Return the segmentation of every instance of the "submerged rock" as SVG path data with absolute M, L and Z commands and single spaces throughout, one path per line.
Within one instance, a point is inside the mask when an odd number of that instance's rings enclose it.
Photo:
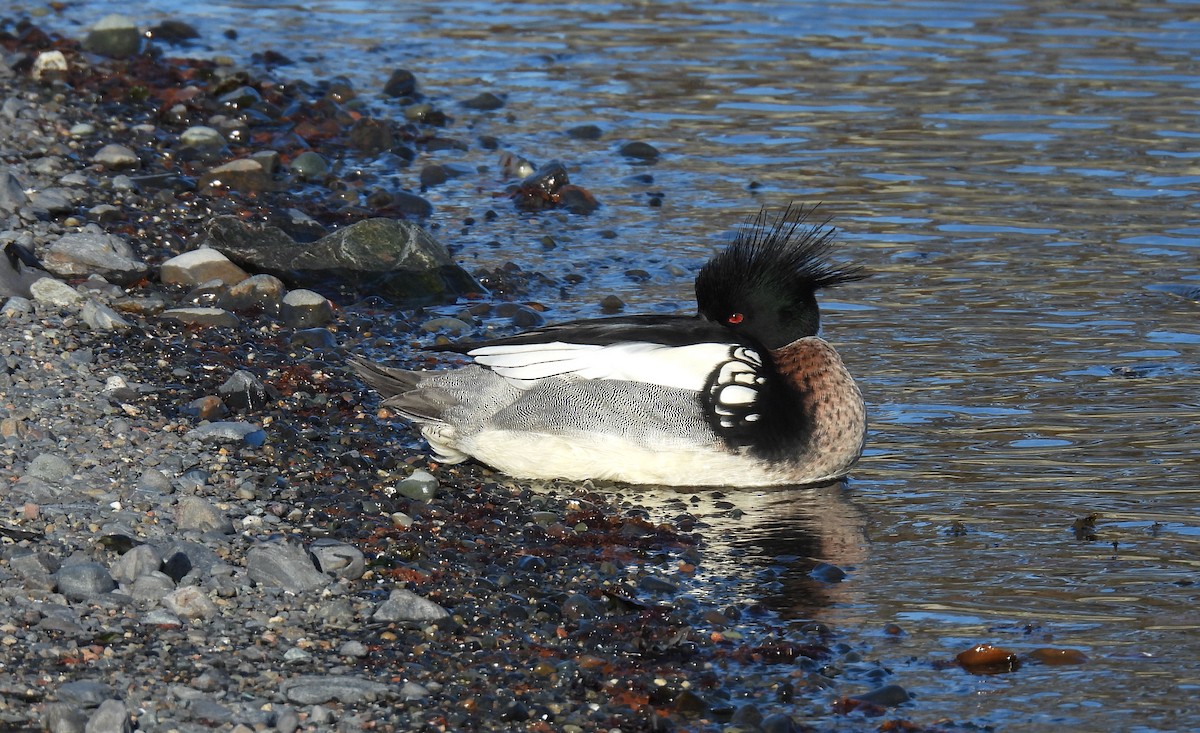
M 212 219 L 208 227 L 209 244 L 246 268 L 275 275 L 290 285 L 326 285 L 352 289 L 362 295 L 378 295 L 398 305 L 409 306 L 452 302 L 465 293 L 484 292 L 484 287 L 454 262 L 445 247 L 418 225 L 408 222 L 377 218 L 361 221 L 309 244 L 298 243 L 277 227 L 250 225 L 231 215 Z

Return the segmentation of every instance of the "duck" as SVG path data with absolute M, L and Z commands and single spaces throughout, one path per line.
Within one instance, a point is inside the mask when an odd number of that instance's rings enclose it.
M 704 264 L 695 279 L 696 313 L 672 315 L 642 314 L 570 321 L 509 336 L 442 346 L 471 360 L 458 368 L 417 371 L 398 369 L 353 356 L 349 365 L 366 384 L 383 396 L 382 405 L 415 425 L 440 462 L 452 464 L 472 459 L 518 479 L 604 480 L 639 485 L 734 487 L 824 484 L 843 478 L 863 453 L 867 428 L 865 404 L 858 386 L 834 347 L 817 335 L 821 325 L 817 292 L 867 277 L 859 266 L 839 266 L 829 261 L 836 230 L 826 221 L 812 222 L 813 207 L 789 205 L 775 214 L 764 207 L 741 228 L 729 245 Z

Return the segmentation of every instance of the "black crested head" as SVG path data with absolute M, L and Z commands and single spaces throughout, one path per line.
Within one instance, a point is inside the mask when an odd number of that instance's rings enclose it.
M 868 275 L 856 266 L 840 267 L 825 261 L 837 232 L 824 220 L 814 224 L 809 221 L 816 207 L 807 208 L 790 205 L 772 217 L 764 207 L 739 233 L 733 243 L 703 266 L 695 281 L 697 303 L 702 316 L 752 338 L 770 349 L 780 348 L 801 337 L 817 335 L 821 317 L 815 294 L 820 289 L 863 279 Z

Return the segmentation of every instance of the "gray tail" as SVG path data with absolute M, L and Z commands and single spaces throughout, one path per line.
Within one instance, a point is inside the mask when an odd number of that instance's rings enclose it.
M 396 411 L 409 420 L 417 422 L 441 422 L 446 410 L 460 403 L 444 390 L 435 386 L 420 386 L 421 372 L 385 367 L 358 357 L 351 357 L 350 366 L 361 379 L 384 397 L 383 405 Z
M 368 385 L 387 398 L 413 391 L 417 387 L 421 374 L 412 371 L 386 367 L 359 357 L 352 357 L 349 363 L 354 372 Z

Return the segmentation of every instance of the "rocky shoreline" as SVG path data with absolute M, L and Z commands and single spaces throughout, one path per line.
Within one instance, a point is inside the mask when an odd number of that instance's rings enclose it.
M 34 252 L 49 275 L 11 283 L 0 317 L 5 333 L 0 388 L 1 475 L 8 486 L 0 528 L 0 727 L 6 730 L 90 731 L 314 730 L 809 730 L 828 714 L 871 729 L 923 730 L 896 717 L 908 694 L 820 624 L 782 636 L 750 631 L 739 622 L 761 609 L 688 594 L 705 552 L 686 505 L 665 523 L 614 493 L 588 485 L 516 482 L 478 467 L 433 465 L 403 428 L 378 419 L 375 398 L 348 374 L 344 354 L 381 348 L 406 365 L 431 360 L 411 345 L 435 332 L 453 336 L 490 321 L 526 327 L 542 322 L 538 308 L 502 297 L 519 291 L 520 273 L 464 273 L 418 224 L 431 210 L 420 194 L 332 175 L 328 161 L 354 155 L 389 156 L 405 167 L 423 150 L 461 143 L 403 69 L 379 92 L 402 110 L 397 119 L 371 116 L 345 84 L 294 85 L 208 61 L 168 58 L 157 41 L 121 59 L 121 46 L 81 45 L 11 18 L 0 25 L 0 241 L 17 271 L 32 272 L 19 253 Z M 523 170 L 513 205 L 586 211 L 596 200 L 557 169 Z M 413 237 L 415 260 L 380 265 L 381 238 Z M 289 243 L 323 253 L 312 268 L 277 258 Z M 420 315 L 419 305 L 450 302 L 471 295 L 456 315 Z M 426 167 L 423 184 L 456 173 Z M 487 111 L 503 100 L 479 98 L 468 109 Z M 381 295 L 406 308 L 401 318 Z

